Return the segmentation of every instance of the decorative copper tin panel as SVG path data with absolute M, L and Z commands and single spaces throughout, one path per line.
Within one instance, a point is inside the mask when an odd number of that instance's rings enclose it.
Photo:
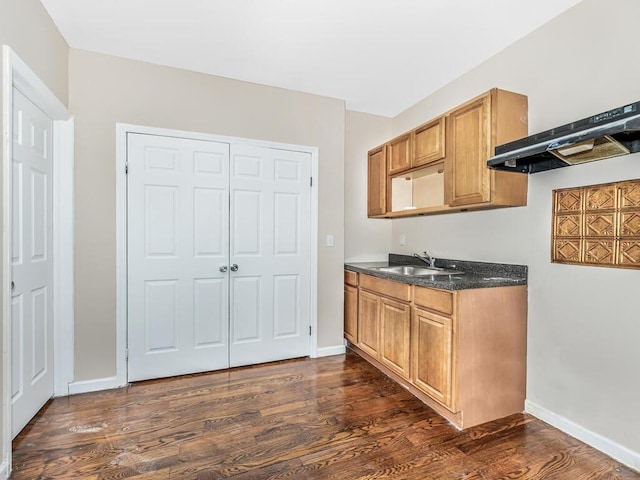
M 554 261 L 561 263 L 581 263 L 581 253 L 582 249 L 581 245 L 582 241 L 579 239 L 557 239 L 554 243 L 555 247 L 554 252 L 555 257 Z
M 633 182 L 627 182 L 620 187 L 620 204 L 621 208 L 640 207 L 640 181 L 635 181 Z
M 586 239 L 584 243 L 584 249 L 585 251 L 583 263 L 606 265 L 613 265 L 615 257 L 615 244 L 614 240 L 592 239 Z
M 552 262 L 585 265 L 640 269 L 640 180 L 629 181 L 557 190 L 553 191 L 553 221 Z
M 586 187 L 586 210 L 596 210 L 596 211 L 608 209 L 614 209 L 616 205 L 616 189 L 615 184 L 609 184 L 609 185 Z
M 565 190 L 557 191 L 555 202 L 557 212 L 574 212 L 582 210 L 582 191 L 575 189 Z
M 635 241 L 620 241 L 620 247 L 618 257 L 618 263 L 622 266 L 628 266 L 631 268 L 638 268 L 638 265 L 640 265 L 640 240 L 636 239 Z
M 581 215 L 561 215 L 556 217 L 556 231 L 558 237 L 579 237 L 581 234 Z
M 634 209 L 636 210 L 622 211 L 621 214 L 622 217 L 621 222 L 620 237 L 640 237 L 640 209 Z
M 592 237 L 614 237 L 615 221 L 615 213 L 599 213 L 587 214 L 585 217 L 585 235 Z

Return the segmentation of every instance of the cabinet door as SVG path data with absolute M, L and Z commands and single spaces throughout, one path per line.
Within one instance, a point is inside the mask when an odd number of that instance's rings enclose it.
M 386 155 L 386 147 L 382 146 L 368 152 L 368 216 L 384 215 L 387 211 L 387 178 Z
M 413 158 L 412 167 L 422 166 L 445 158 L 445 118 L 442 117 L 417 128 L 414 133 L 413 146 L 414 153 Z
M 454 353 L 453 323 L 452 319 L 419 309 L 413 309 L 412 354 L 412 383 L 433 398 L 449 408 L 454 410 L 453 388 L 454 370 L 453 365 Z
M 380 297 L 360 289 L 358 301 L 358 346 L 365 352 L 377 358 L 379 346 L 379 337 L 380 301 Z
M 344 285 L 344 335 L 346 339 L 355 344 L 358 344 L 358 288 L 348 285 Z
M 411 143 L 412 133 L 407 133 L 389 142 L 388 147 L 388 173 L 393 174 L 398 173 L 411 168 L 412 147 Z
M 491 95 L 487 94 L 451 113 L 447 118 L 447 142 L 446 155 L 447 159 L 445 177 L 446 185 L 445 200 L 448 205 L 455 206 L 484 203 L 491 201 L 491 173 L 486 164 L 487 159 L 491 156 Z
M 383 298 L 381 301 L 381 308 L 380 321 L 381 327 L 380 360 L 391 369 L 405 378 L 409 380 L 410 364 L 409 358 L 410 350 L 410 305 Z

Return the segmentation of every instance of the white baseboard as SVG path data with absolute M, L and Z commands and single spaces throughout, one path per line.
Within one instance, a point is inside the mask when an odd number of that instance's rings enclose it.
M 577 424 L 566 418 L 528 400 L 525 400 L 525 411 L 558 429 L 587 444 L 599 450 L 632 469 L 640 472 L 640 453 L 631 450 L 601 435 L 591 431 Z
M 73 382 L 68 385 L 68 394 L 71 395 L 118 388 L 125 386 L 127 384 L 119 381 L 117 376 L 115 376 L 83 381 Z M 311 355 L 312 358 L 317 358 L 343 354 L 347 351 L 344 345 L 339 345 L 337 346 L 319 348 L 316 350 L 315 355 Z
M 344 345 L 337 345 L 337 346 L 318 348 L 313 358 L 317 358 L 343 354 L 347 351 Z
M 85 393 L 118 388 L 126 385 L 119 382 L 117 376 L 112 377 L 107 377 L 84 381 L 73 382 L 68 385 L 68 391 L 69 395 Z
M 7 461 L 3 461 L 0 465 L 0 480 L 4 480 L 8 479 L 9 475 L 8 468 L 8 463 Z

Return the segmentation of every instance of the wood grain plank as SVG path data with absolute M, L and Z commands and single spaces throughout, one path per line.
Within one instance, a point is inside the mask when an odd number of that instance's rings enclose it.
M 503 479 L 640 480 L 640 476 L 603 454 L 527 415 L 519 414 L 461 431 L 353 352 L 345 355 L 316 359 L 302 359 L 212 373 L 143 382 L 122 389 L 55 399 L 48 403 L 15 440 L 12 480 L 34 479 L 133 480 L 282 479 L 403 479 L 474 480 Z

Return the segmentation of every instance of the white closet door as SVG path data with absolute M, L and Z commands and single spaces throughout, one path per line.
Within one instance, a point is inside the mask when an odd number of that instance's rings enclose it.
M 230 272 L 231 300 L 230 365 L 235 366 L 251 364 L 309 355 L 310 344 L 310 195 L 311 159 L 308 153 L 238 145 L 231 145 L 231 207 L 231 264 L 237 265 L 237 271 Z
M 13 89 L 13 117 L 12 208 L 12 268 L 11 349 L 12 367 L 11 378 L 12 432 L 14 438 L 28 422 L 53 395 L 53 320 L 52 287 L 53 283 L 52 244 L 52 170 L 53 122 L 18 90 Z
M 228 231 L 229 195 L 228 186 L 229 144 L 140 134 L 128 134 L 128 379 L 131 381 L 227 368 L 229 364 L 228 347 L 228 274 L 219 269 L 228 265 Z

